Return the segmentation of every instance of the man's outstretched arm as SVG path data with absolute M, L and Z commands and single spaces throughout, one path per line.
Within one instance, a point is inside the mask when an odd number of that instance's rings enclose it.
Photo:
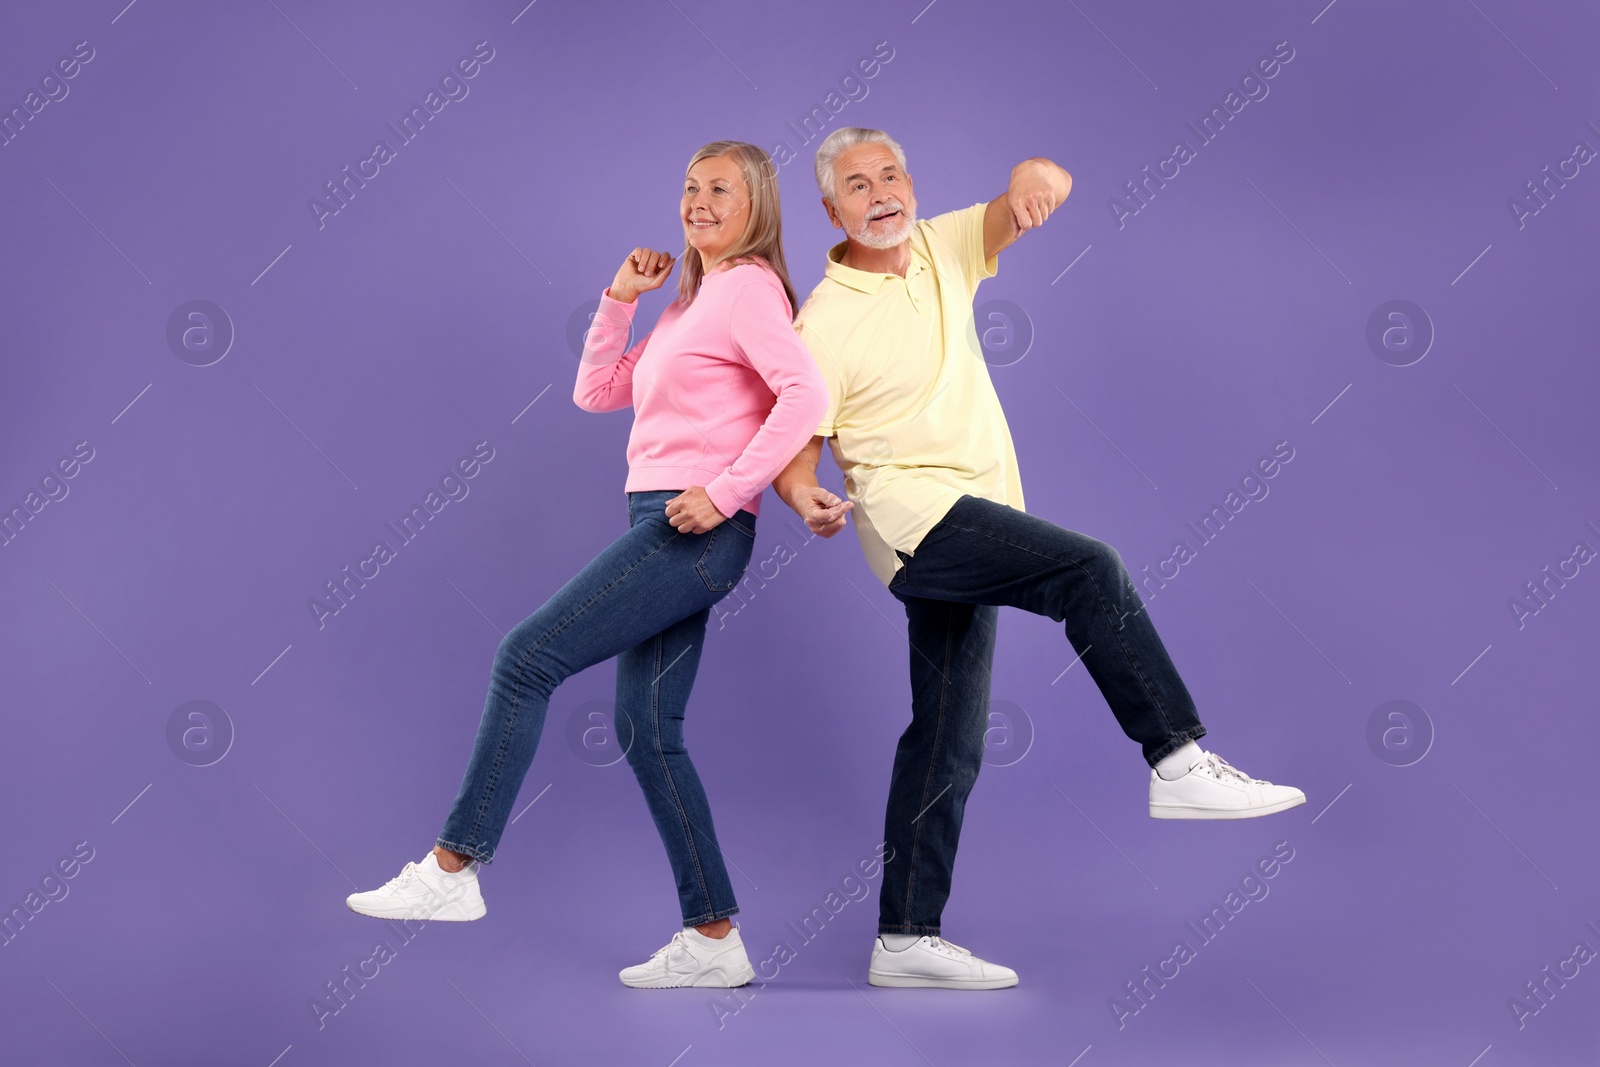
M 814 533 L 826 538 L 834 535 L 846 525 L 846 513 L 853 508 L 853 503 L 843 500 L 817 483 L 816 472 L 825 438 L 815 435 L 777 476 L 772 484 L 777 495 L 800 516 Z
M 988 203 L 984 218 L 984 254 L 986 259 L 995 255 L 1013 242 L 1024 232 L 1042 224 L 1052 211 L 1066 199 L 1070 192 L 1072 181 L 1070 174 L 1048 159 L 1037 157 L 1022 161 L 1013 168 L 1009 187 L 1006 192 Z

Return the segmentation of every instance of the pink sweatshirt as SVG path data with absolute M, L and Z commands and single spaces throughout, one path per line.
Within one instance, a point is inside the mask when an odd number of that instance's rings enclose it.
M 776 274 L 762 262 L 745 262 L 707 274 L 688 309 L 677 299 L 662 311 L 653 330 L 626 352 L 622 352 L 637 305 L 617 301 L 605 289 L 587 338 L 574 390 L 574 403 L 587 411 L 604 412 L 632 404 L 636 412 L 627 450 L 629 469 L 625 491 L 703 488 L 718 511 L 727 517 L 742 509 L 758 515 L 761 493 L 813 435 L 828 405 L 827 387 L 806 346 L 794 330 L 786 294 Z

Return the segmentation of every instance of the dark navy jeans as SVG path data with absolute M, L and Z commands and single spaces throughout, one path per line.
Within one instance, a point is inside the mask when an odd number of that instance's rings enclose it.
M 890 850 L 880 891 L 879 933 L 939 934 L 943 907 L 948 899 L 965 804 L 982 764 L 998 606 L 1016 607 L 1064 623 L 1067 637 L 1128 737 L 1139 743 L 1149 765 L 1204 733 L 1193 702 L 1155 630 L 1120 557 L 1112 546 L 1002 504 L 965 494 L 917 545 L 914 554 L 897 553 L 904 566 L 892 578 L 888 590 L 904 604 L 908 620 L 913 721 L 898 741 L 886 814 L 885 839 Z
M 463 782 L 436 844 L 490 864 L 538 745 L 552 691 L 568 676 L 617 656 L 616 737 L 633 739 L 626 754 L 653 816 L 674 872 L 685 926 L 701 925 L 739 911 L 713 828 L 707 797 L 683 743 L 683 717 L 697 670 L 710 607 L 726 595 L 742 576 L 753 550 L 755 516 L 742 509 L 705 534 L 681 534 L 666 520 L 665 505 L 679 490 L 628 493 L 630 529 L 504 638 L 495 655 L 486 703 Z

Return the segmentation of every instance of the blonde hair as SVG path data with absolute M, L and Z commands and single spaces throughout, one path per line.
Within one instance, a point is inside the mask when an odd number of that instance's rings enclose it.
M 789 302 L 791 321 L 799 304 L 788 275 L 782 245 L 780 196 L 774 166 L 769 155 L 760 147 L 744 142 L 721 140 L 706 144 L 692 156 L 686 171 L 705 158 L 726 157 L 738 164 L 750 196 L 750 213 L 744 232 L 723 257 L 722 262 L 730 264 L 742 261 L 763 261 L 779 278 Z M 692 303 L 705 274 L 701 255 L 686 241 L 680 267 L 679 298 L 686 305 Z

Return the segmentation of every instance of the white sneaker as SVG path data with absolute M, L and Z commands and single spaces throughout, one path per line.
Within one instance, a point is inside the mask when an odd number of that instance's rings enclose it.
M 746 985 L 755 975 L 742 942 L 737 925 L 723 939 L 708 939 L 714 943 L 708 946 L 687 928 L 678 931 L 667 945 L 656 951 L 645 963 L 625 968 L 618 973 L 624 985 L 637 988 L 708 987 L 730 988 Z
M 349 908 L 358 913 L 379 918 L 432 921 L 472 921 L 485 915 L 486 907 L 478 885 L 477 873 L 480 863 L 471 859 L 460 872 L 447 872 L 439 867 L 435 854 L 430 851 L 422 862 L 407 862 L 401 873 L 379 889 L 351 894 L 346 898 Z
M 1185 775 L 1170 781 L 1163 779 L 1152 767 L 1149 796 L 1150 817 L 1166 819 L 1236 819 L 1256 817 L 1279 812 L 1305 803 L 1306 797 L 1300 789 L 1252 778 L 1232 766 L 1215 753 L 1207 752 Z
M 879 936 L 875 941 L 867 980 L 872 986 L 905 988 L 912 987 L 967 989 L 996 989 L 1017 986 L 1018 977 L 1015 970 L 977 958 L 968 950 L 935 936 L 924 936 L 903 950 L 891 951 Z

